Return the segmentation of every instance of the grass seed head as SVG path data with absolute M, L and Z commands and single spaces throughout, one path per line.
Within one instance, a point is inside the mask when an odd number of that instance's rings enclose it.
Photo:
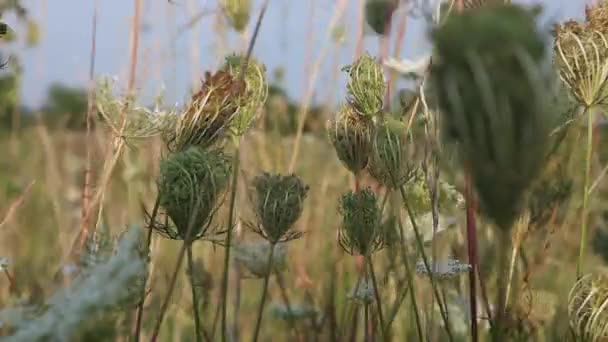
M 339 158 L 348 170 L 355 174 L 357 174 L 367 166 L 372 150 L 372 141 L 373 121 L 369 117 L 358 114 L 350 105 L 343 105 L 340 109 L 335 120 L 327 122 L 326 129 L 330 140 Z
M 291 240 L 302 236 L 300 232 L 292 231 L 292 227 L 299 218 L 303 210 L 303 205 L 308 193 L 309 187 L 302 182 L 300 178 L 294 175 L 286 175 L 265 173 L 256 177 L 253 182 L 253 192 L 255 213 L 258 219 L 258 224 L 253 226 L 255 232 L 259 234 L 272 244 Z
M 339 207 L 339 211 L 342 216 L 342 224 L 339 231 L 339 242 L 344 251 L 352 255 L 368 255 L 384 247 L 384 243 L 383 238 L 385 235 L 382 230 L 381 213 L 377 198 L 373 191 L 369 188 L 354 192 L 350 192 L 343 195 L 340 200 Z
M 266 70 L 265 66 L 254 59 L 250 57 L 246 67 L 244 76 L 245 88 L 238 100 L 239 104 L 237 113 L 231 123 L 230 128 L 235 136 L 243 136 L 255 120 L 260 109 L 268 97 L 268 84 L 266 78 Z M 245 60 L 245 56 L 233 55 L 227 58 L 223 69 L 230 73 L 235 80 L 239 78 Z
M 434 30 L 432 34 L 435 50 L 435 57 L 431 72 L 432 81 L 438 91 L 438 98 L 442 113 L 443 130 L 448 142 L 457 142 L 459 155 L 465 165 L 470 166 L 473 180 L 483 211 L 501 228 L 508 229 L 519 212 L 523 196 L 541 170 L 546 152 L 552 113 L 547 109 L 550 96 L 550 74 L 544 64 L 545 52 L 544 38 L 537 30 L 535 19 L 537 14 L 516 5 L 486 7 L 451 15 L 443 26 Z
M 203 238 L 209 227 L 218 206 L 218 201 L 228 182 L 231 169 L 230 158 L 218 150 L 205 150 L 199 147 L 192 147 L 185 151 L 173 153 L 166 159 L 161 162 L 159 188 L 160 204 L 174 223 L 177 230 L 177 238 L 185 240 Z M 189 237 L 185 235 L 192 223 L 191 233 Z
M 384 74 L 381 64 L 373 57 L 368 54 L 363 54 L 356 62 L 351 65 L 344 67 L 342 70 L 348 73 L 349 79 L 347 87 L 348 101 L 359 114 L 372 117 L 377 114 L 383 107 L 383 100 L 386 87 Z
M 251 4 L 251 0 L 222 0 L 221 3 L 225 14 L 230 24 L 235 31 L 239 32 L 243 32 L 250 20 Z

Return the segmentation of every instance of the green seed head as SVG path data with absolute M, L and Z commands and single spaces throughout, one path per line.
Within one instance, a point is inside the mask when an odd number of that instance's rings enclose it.
M 173 222 L 177 230 L 177 237 L 184 240 L 202 238 L 205 234 L 217 209 L 219 197 L 224 190 L 229 180 L 230 168 L 230 159 L 219 150 L 212 150 L 208 151 L 198 147 L 192 147 L 185 151 L 173 153 L 161 163 L 159 186 L 160 204 L 164 209 Z M 191 226 L 190 236 L 185 235 Z
M 335 120 L 327 122 L 326 129 L 330 140 L 339 158 L 348 170 L 355 174 L 357 174 L 367 166 L 372 150 L 372 140 L 373 122 L 369 117 L 358 114 L 350 105 L 343 105 L 340 109 Z
M 519 212 L 521 199 L 541 169 L 547 145 L 552 112 L 547 109 L 551 86 L 548 68 L 543 65 L 545 53 L 544 37 L 537 32 L 534 13 L 514 5 L 498 5 L 451 15 L 443 26 L 435 30 L 432 35 L 436 54 L 431 72 L 432 82 L 437 90 L 439 103 L 442 113 L 443 130 L 448 141 L 457 143 L 462 162 L 470 168 L 481 206 L 489 217 L 501 228 L 508 229 Z
M 224 12 L 230 24 L 235 31 L 239 32 L 243 32 L 249 21 L 251 8 L 251 0 L 222 0 L 221 4 L 224 10 Z
M 275 244 L 279 242 L 291 240 L 299 237 L 302 233 L 291 231 L 292 227 L 299 218 L 303 210 L 303 205 L 309 189 L 297 176 L 293 175 L 284 176 L 279 174 L 274 174 L 264 173 L 253 180 L 253 191 L 255 211 L 258 221 L 258 225 L 254 226 L 254 230 L 271 243 Z
M 268 84 L 266 78 L 266 69 L 264 65 L 251 58 L 250 58 L 247 64 L 244 76 L 245 84 L 245 88 L 238 102 L 239 104 L 237 113 L 231 123 L 230 128 L 235 136 L 243 136 L 255 120 L 268 95 Z M 237 55 L 232 55 L 226 59 L 224 69 L 230 73 L 234 79 L 239 79 L 242 69 L 245 57 Z
M 406 127 L 399 121 L 387 117 L 387 121 L 381 124 L 376 128 L 373 143 L 373 153 L 368 168 L 371 175 L 382 184 L 393 189 L 398 188 L 412 178 L 416 170 L 416 165 L 414 161 L 413 149 L 406 135 Z
M 339 206 L 339 210 L 342 217 L 342 224 L 339 231 L 339 242 L 344 251 L 352 255 L 368 255 L 380 249 L 384 246 L 383 233 L 381 218 L 381 212 L 375 193 L 370 189 L 366 189 L 355 192 L 351 192 L 344 194 L 341 198 Z
M 377 60 L 368 54 L 364 54 L 353 64 L 343 68 L 343 71 L 347 72 L 349 76 L 348 86 L 347 84 L 348 101 L 359 114 L 369 116 L 375 116 L 383 107 L 383 99 L 386 87 L 384 75 L 382 67 Z

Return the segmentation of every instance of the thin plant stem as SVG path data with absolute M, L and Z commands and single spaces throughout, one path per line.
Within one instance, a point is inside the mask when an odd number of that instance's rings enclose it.
M 192 215 L 188 223 L 188 227 L 184 236 L 184 241 L 178 255 L 174 271 L 170 280 L 168 291 L 162 304 L 161 309 L 152 334 L 151 342 L 155 342 L 157 340 L 164 317 L 170 304 L 170 301 L 177 282 L 177 278 L 185 256 L 187 247 L 192 243 L 191 235 L 194 228 L 196 215 Z M 200 208 L 202 199 L 202 197 L 197 200 L 194 208 Z
M 450 341 L 454 341 L 449 324 L 449 319 L 446 311 L 441 299 L 434 277 L 433 273 L 429 265 L 428 259 L 426 255 L 419 230 L 414 218 L 414 213 L 409 205 L 405 191 L 403 186 L 399 187 L 402 199 L 408 213 L 415 235 L 417 246 L 421 253 L 425 267 L 429 276 L 435 297 L 436 297 L 437 301 L 444 324 L 444 327 L 448 335 Z
M 195 327 L 196 341 L 200 341 L 202 340 L 200 324 L 200 317 L 198 305 L 198 297 L 196 291 L 194 276 L 194 267 L 192 251 L 192 245 L 187 246 L 187 260 L 189 272 L 189 277 L 191 288 L 193 305 L 193 309 L 194 321 Z
M 284 282 L 283 278 L 280 272 L 275 272 L 276 281 L 279 287 L 282 298 L 284 302 L 287 307 L 289 318 L 289 323 L 296 337 L 296 341 L 303 341 L 302 336 L 299 331 L 297 327 L 289 298 Z
M 81 222 L 80 231 L 82 232 L 81 243 L 81 247 L 88 233 L 88 229 L 90 216 L 90 210 L 89 206 L 91 186 L 91 171 L 92 149 L 91 129 L 94 113 L 94 82 L 96 51 L 96 41 L 98 6 L 99 2 L 95 0 L 92 18 L 91 49 L 90 52 L 89 81 L 87 101 L 86 124 L 86 155 L 83 190 L 82 195 L 83 203 L 81 213 Z
M 467 235 L 467 245 L 468 259 L 471 266 L 469 273 L 469 297 L 471 324 L 471 338 L 473 342 L 478 341 L 477 310 L 476 272 L 478 267 L 477 250 L 477 234 L 475 212 L 475 201 L 473 196 L 470 172 L 467 168 L 466 174 L 465 185 L 466 217 Z
M 236 196 L 238 184 L 238 180 L 240 160 L 240 146 L 239 139 L 235 138 L 235 153 L 233 157 L 233 175 L 229 206 L 229 216 L 227 230 L 224 264 L 224 270 L 222 284 L 221 301 L 222 305 L 221 314 L 221 331 L 222 341 L 226 342 L 227 324 L 227 297 L 229 277 L 230 267 L 230 254 L 232 242 L 233 228 L 235 217 Z
M 505 275 L 507 275 L 509 246 L 511 245 L 510 236 L 510 229 L 500 228 L 500 239 L 499 241 L 500 245 L 498 249 L 498 260 L 497 289 L 498 287 L 496 303 L 497 302 L 496 320 L 493 331 L 493 342 L 502 342 L 504 337 L 503 333 L 504 331 L 504 325 L 506 309 L 506 282 Z
M 141 329 L 143 314 L 143 308 L 145 300 L 146 293 L 147 277 L 145 277 L 142 286 L 140 297 L 138 304 L 137 313 L 136 324 L 134 336 L 134 340 L 137 342 L 140 340 L 141 333 Z M 151 243 L 154 224 L 160 205 L 160 196 L 157 196 L 150 218 L 147 229 L 148 229 L 146 241 L 147 251 L 149 251 Z
M 388 341 L 388 334 L 389 328 L 385 324 L 382 308 L 382 304 L 377 284 L 373 263 L 370 256 L 366 258 L 369 269 L 369 271 L 374 289 L 374 293 L 376 301 L 378 316 L 379 321 L 383 339 L 384 341 Z
M 271 247 L 269 254 L 267 265 L 267 273 L 265 274 L 264 281 L 262 289 L 262 293 L 258 310 L 255 328 L 253 338 L 253 342 L 257 342 L 260 332 L 263 315 L 268 289 L 269 281 L 273 264 L 273 258 L 275 246 L 272 242 Z
M 403 262 L 405 266 L 408 285 L 409 290 L 413 308 L 417 332 L 418 333 L 419 341 L 424 341 L 424 336 L 417 303 L 415 289 L 414 278 L 407 257 L 405 247 L 404 231 L 400 216 L 399 218 L 398 216 L 397 221 L 399 227 L 399 231 L 401 247 L 400 249 Z
M 364 308 L 364 341 L 366 342 L 370 342 L 369 322 L 370 321 L 369 316 L 369 304 L 367 303 L 365 303 Z
M 584 186 L 582 216 L 579 253 L 577 264 L 577 279 L 580 279 L 586 250 L 587 240 L 588 221 L 589 207 L 588 209 L 591 166 L 593 138 L 594 115 L 595 111 L 587 106 L 582 114 L 587 114 L 588 119 L 587 126 L 587 145 L 584 182 Z

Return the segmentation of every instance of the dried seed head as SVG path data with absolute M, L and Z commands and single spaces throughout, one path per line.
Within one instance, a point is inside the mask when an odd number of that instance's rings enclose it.
M 348 101 L 359 114 L 369 116 L 375 116 L 383 107 L 383 100 L 386 87 L 384 74 L 381 64 L 373 57 L 368 54 L 363 54 L 354 64 L 344 67 L 342 70 L 348 73 L 349 79 L 347 87 Z
M 185 151 L 173 153 L 166 159 L 161 162 L 159 185 L 160 204 L 171 219 L 177 230 L 175 238 L 186 240 L 193 240 L 203 238 L 211 224 L 212 219 L 218 207 L 218 200 L 228 182 L 231 167 L 230 158 L 218 150 L 207 150 L 197 147 L 192 147 Z M 185 235 L 191 226 L 190 236 Z
M 367 0 L 365 4 L 365 18 L 367 23 L 377 34 L 384 35 L 391 24 L 393 12 L 398 8 L 399 0 Z
M 256 233 L 260 234 L 265 239 L 272 244 L 291 240 L 301 236 L 301 232 L 291 231 L 292 227 L 299 218 L 303 210 L 303 205 L 309 189 L 297 176 L 293 175 L 283 176 L 285 175 L 264 173 L 253 180 L 253 199 L 256 216 L 258 220 L 258 225 L 250 225 Z
M 371 140 L 373 128 L 373 121 L 369 117 L 358 114 L 350 105 L 343 105 L 340 109 L 335 120 L 327 122 L 326 129 L 330 140 L 339 158 L 348 170 L 355 174 L 357 174 L 367 166 L 372 150 L 372 142 Z
M 459 155 L 464 164 L 470 166 L 474 184 L 480 199 L 480 203 L 486 214 L 501 228 L 508 229 L 519 212 L 522 197 L 541 170 L 547 149 L 552 112 L 548 108 L 551 85 L 549 69 L 544 66 L 545 45 L 543 37 L 536 31 L 535 14 L 515 5 L 489 7 L 451 15 L 443 26 L 432 32 L 436 53 L 431 73 L 432 81 L 438 91 L 439 104 L 442 110 L 443 131 L 450 142 L 457 142 Z
M 606 329 L 608 325 L 607 297 L 608 295 L 608 278 L 604 275 L 596 275 L 588 274 L 579 279 L 570 291 L 568 303 L 568 313 L 571 326 L 575 333 L 581 340 L 590 341 L 604 341 L 608 336 Z
M 368 255 L 384 247 L 381 217 L 381 212 L 375 193 L 369 189 L 364 189 L 359 191 L 346 193 L 341 198 L 339 205 L 339 211 L 342 216 L 342 224 L 339 230 L 339 243 L 346 253 L 353 255 Z
M 602 2 L 600 6 L 587 9 L 588 23 L 569 21 L 556 26 L 554 50 L 556 62 L 559 69 L 560 77 L 568 87 L 575 98 L 579 103 L 587 107 L 597 104 L 605 103 L 608 96 L 608 36 L 608 26 L 604 25 L 606 14 L 606 3 Z
M 223 8 L 225 14 L 230 24 L 235 31 L 239 32 L 243 32 L 248 23 L 250 18 L 251 4 L 251 0 L 222 0 L 221 4 Z
M 406 135 L 406 127 L 400 121 L 388 118 L 387 121 L 381 124 L 376 128 L 373 141 L 373 151 L 368 168 L 371 175 L 383 185 L 393 189 L 398 188 L 413 177 L 417 169 L 413 154 L 413 149 Z
M 608 1 L 604 0 L 600 0 L 595 6 L 586 6 L 585 11 L 586 16 L 586 20 L 589 25 L 591 29 L 604 33 L 608 33 Z
M 200 90 L 194 94 L 184 113 L 179 118 L 174 130 L 165 136 L 170 151 L 184 151 L 191 146 L 210 147 L 221 139 L 234 118 L 239 108 L 238 100 L 242 95 L 245 88 L 243 84 L 236 79 L 227 71 L 221 70 L 212 75 L 208 72 Z
M 252 58 L 250 58 L 247 63 L 246 69 L 244 74 L 245 88 L 240 99 L 238 99 L 239 104 L 237 112 L 230 126 L 232 131 L 235 136 L 243 136 L 255 120 L 268 95 L 268 84 L 266 78 L 266 67 Z M 235 55 L 227 57 L 224 69 L 230 73 L 234 79 L 239 79 L 245 58 L 246 57 Z

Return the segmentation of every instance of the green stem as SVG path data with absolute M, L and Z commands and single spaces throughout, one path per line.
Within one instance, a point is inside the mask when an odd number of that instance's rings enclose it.
M 401 253 L 404 265 L 405 265 L 408 284 L 408 288 L 410 293 L 410 297 L 412 301 L 412 305 L 414 310 L 414 314 L 419 341 L 424 341 L 423 335 L 423 331 L 420 319 L 418 307 L 416 297 L 415 291 L 415 287 L 413 275 L 411 269 L 409 265 L 409 261 L 406 254 L 405 247 L 404 231 L 402 221 L 398 216 L 397 221 L 399 226 L 399 230 L 401 246 Z
M 276 279 L 279 286 L 280 292 L 287 309 L 289 317 L 289 323 L 296 337 L 296 341 L 302 341 L 301 336 L 297 327 L 294 314 L 292 310 L 291 302 L 290 302 L 288 294 L 281 273 L 275 272 Z
M 138 304 L 137 313 L 136 324 L 134 336 L 134 341 L 139 342 L 141 334 L 141 329 L 143 314 L 143 308 L 145 300 L 146 293 L 147 277 L 145 277 L 143 281 L 140 297 Z M 148 230 L 146 241 L 147 245 L 147 251 L 149 251 L 151 243 L 154 224 L 160 205 L 160 196 L 157 195 L 157 199 L 156 200 L 151 214 L 149 223 L 147 228 Z
M 233 227 L 235 219 L 236 196 L 238 184 L 238 179 L 240 160 L 240 142 L 239 138 L 234 138 L 235 146 L 235 153 L 233 157 L 232 178 L 232 183 L 229 206 L 229 217 L 228 221 L 226 242 L 224 262 L 224 270 L 222 284 L 221 301 L 222 305 L 221 316 L 221 334 L 223 342 L 227 342 L 227 297 L 229 277 L 230 267 L 230 255 L 232 240 Z
M 432 288 L 438 304 L 444 325 L 444 327 L 448 335 L 450 341 L 454 340 L 450 328 L 448 316 L 443 304 L 442 305 L 441 297 L 437 288 L 436 282 L 434 278 L 433 272 L 429 266 L 428 259 L 424 251 L 424 247 L 421 236 L 414 218 L 414 213 L 409 205 L 405 191 L 403 186 L 399 187 L 402 199 L 407 211 L 415 234 L 417 246 L 421 253 L 425 267 L 429 276 L 431 283 Z
M 579 255 L 577 263 L 577 280 L 581 277 L 583 262 L 587 241 L 588 217 L 589 185 L 590 181 L 593 138 L 594 116 L 594 110 L 590 110 L 590 108 L 586 107 L 583 113 L 583 115 L 587 114 L 588 118 L 587 137 L 587 144 L 586 159 L 584 181 L 583 206 L 580 240 Z
M 497 293 L 497 308 L 495 326 L 492 342 L 501 342 L 505 339 L 503 335 L 506 310 L 506 278 L 508 266 L 508 254 L 511 243 L 511 235 L 509 229 L 500 228 L 500 247 L 498 247 L 498 263 L 497 286 L 498 290 Z
M 258 311 L 253 341 L 257 342 L 261 326 L 263 314 L 267 293 L 270 276 L 272 272 L 272 266 L 275 244 L 272 242 L 270 251 L 267 265 L 268 265 L 267 271 L 264 278 L 264 282 L 262 290 L 262 294 Z
M 388 341 L 388 333 L 389 327 L 385 325 L 383 313 L 382 308 L 381 300 L 377 284 L 373 263 L 370 256 L 366 258 L 367 263 L 369 267 L 370 273 L 371 278 L 374 289 L 374 293 L 376 301 L 379 321 L 380 325 L 380 331 L 382 332 L 382 336 L 384 341 Z
M 201 334 L 200 321 L 200 317 L 198 305 L 199 304 L 198 297 L 196 292 L 194 276 L 194 267 L 192 251 L 192 247 L 190 244 L 187 248 L 187 260 L 189 271 L 189 278 L 191 287 L 193 306 L 194 321 L 195 325 L 196 341 L 202 341 Z

